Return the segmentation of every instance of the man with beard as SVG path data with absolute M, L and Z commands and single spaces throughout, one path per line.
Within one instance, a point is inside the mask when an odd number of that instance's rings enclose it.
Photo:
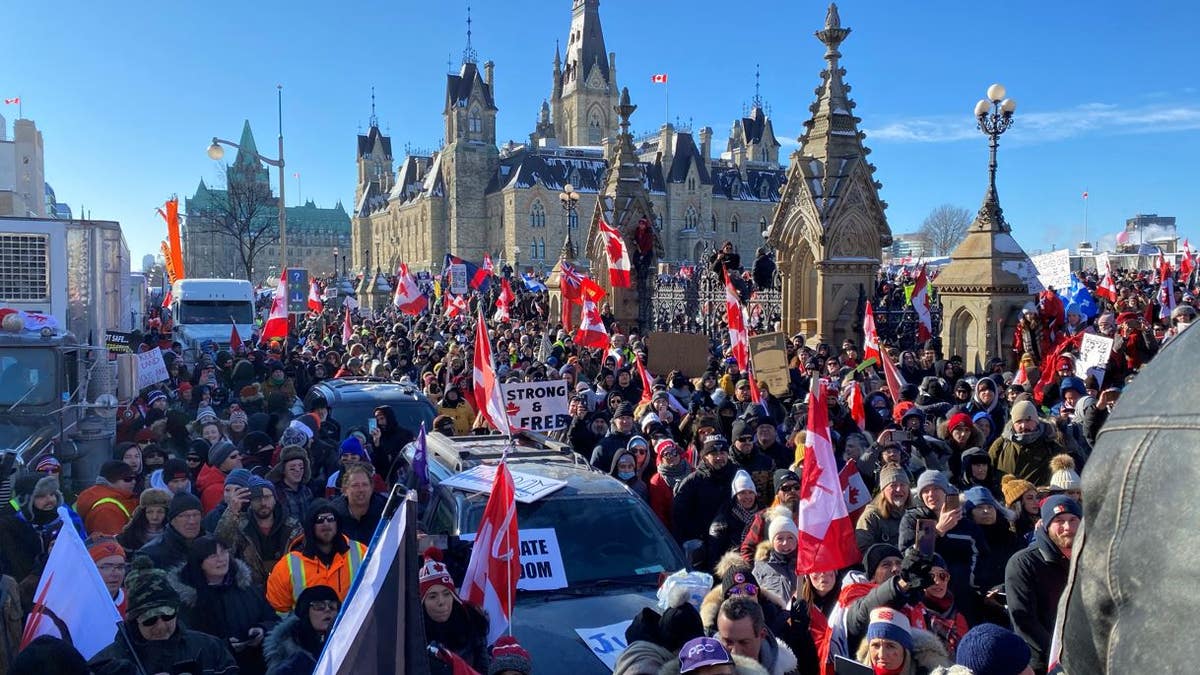
M 214 535 L 240 560 L 246 563 L 250 570 L 253 581 L 259 586 L 265 586 L 267 579 L 278 560 L 287 552 L 289 542 L 302 532 L 299 521 L 285 514 L 282 503 L 276 497 L 274 485 L 262 478 L 255 476 L 250 479 L 248 488 L 243 488 L 230 500 L 215 529 Z M 248 498 L 249 509 L 243 508 Z
M 672 506 L 672 520 L 676 539 L 682 544 L 692 541 L 701 542 L 706 537 L 709 527 L 719 508 L 728 498 L 736 468 L 730 461 L 729 442 L 722 436 L 713 433 L 705 438 L 702 447 L 702 458 L 697 470 L 679 484 Z M 705 561 L 704 568 L 716 561 Z
M 1039 418 L 1035 405 L 1026 399 L 1013 405 L 1010 423 L 1004 427 L 1003 434 L 993 442 L 988 452 L 993 464 L 998 471 L 1029 481 L 1035 485 L 1047 485 L 1051 476 L 1049 462 L 1052 457 L 1066 451 L 1058 441 L 1055 427 Z
M 1058 604 L 1067 583 L 1072 547 L 1081 522 L 1082 510 L 1079 504 L 1065 495 L 1055 495 L 1046 500 L 1041 507 L 1041 526 L 1035 530 L 1033 543 L 1010 558 L 1005 571 L 1005 586 L 1009 613 L 1015 630 L 1029 645 L 1033 653 L 1032 666 L 1036 672 L 1046 672 Z
M 340 600 L 344 600 L 366 554 L 366 547 L 342 534 L 337 512 L 327 500 L 316 500 L 304 517 L 304 536 L 291 545 L 291 551 L 278 561 L 268 577 L 266 591 L 267 599 L 278 613 L 290 612 L 305 589 L 318 585 L 325 585 L 334 589 Z

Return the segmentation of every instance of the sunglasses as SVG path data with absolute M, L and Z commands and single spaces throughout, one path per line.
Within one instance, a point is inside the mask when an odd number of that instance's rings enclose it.
M 330 523 L 335 523 L 337 519 L 336 515 L 330 514 L 324 514 L 316 516 L 315 523 L 319 524 Z
M 933 579 L 937 582 L 941 582 L 948 581 L 950 577 L 949 573 L 945 572 L 933 572 L 931 575 Z
M 739 442 L 752 442 L 754 438 L 752 435 L 744 435 L 740 436 L 735 439 Z
M 319 611 L 331 611 L 335 612 L 339 610 L 339 604 L 337 601 L 328 600 L 324 601 L 315 601 L 310 604 L 310 608 Z
M 731 588 L 728 595 L 734 596 L 741 595 L 752 596 L 756 596 L 758 592 L 758 588 L 755 584 L 749 583 L 738 585 Z
M 640 447 L 635 450 L 636 455 L 645 455 L 647 454 L 647 450 Z
M 796 492 L 799 488 L 799 484 L 795 483 L 789 483 L 780 486 L 779 491 L 782 492 Z
M 661 455 L 665 458 L 678 457 L 680 454 L 678 450 L 670 449 L 672 450 L 664 450 Z
M 149 628 L 154 626 L 160 622 L 168 622 L 173 621 L 176 617 L 176 613 L 170 613 L 156 616 L 154 617 L 140 620 L 139 622 L 142 627 Z

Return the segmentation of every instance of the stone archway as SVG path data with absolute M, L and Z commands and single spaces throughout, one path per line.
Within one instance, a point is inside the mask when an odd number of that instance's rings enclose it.
M 948 326 L 948 344 L 943 345 L 946 354 L 957 355 L 967 358 L 968 348 L 975 340 L 975 318 L 967 307 L 961 307 L 950 319 Z M 978 370 L 982 365 L 978 363 L 967 363 L 966 367 Z
M 817 321 L 819 310 L 819 301 L 818 292 L 820 285 L 818 265 L 812 250 L 807 242 L 801 242 L 790 256 L 789 274 L 785 277 L 783 287 L 783 316 L 789 319 L 786 323 L 786 330 L 791 333 L 800 332 L 811 337 L 817 330 Z
M 704 264 L 703 257 L 705 249 L 705 241 L 699 241 L 695 243 L 692 255 L 692 259 L 699 265 Z

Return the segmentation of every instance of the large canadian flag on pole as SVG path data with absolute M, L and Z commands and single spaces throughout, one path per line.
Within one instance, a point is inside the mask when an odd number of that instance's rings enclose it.
M 585 297 L 582 300 L 583 310 L 581 316 L 581 324 L 574 337 L 575 345 L 582 347 L 607 350 L 610 344 L 609 335 L 598 310 L 596 303 Z
M 311 312 L 320 313 L 323 307 L 323 303 L 319 289 L 315 279 L 310 281 L 310 288 L 307 300 L 307 307 Z
M 747 372 L 749 359 L 748 338 L 744 314 L 736 291 L 727 276 L 725 280 L 725 292 L 727 315 L 727 321 L 731 347 L 733 355 L 741 372 Z
M 504 435 L 512 435 L 508 416 L 505 410 L 498 380 L 495 373 L 490 343 L 481 305 L 478 315 L 475 335 L 473 365 L 473 395 L 476 408 L 494 428 Z
M 353 336 L 353 328 L 350 315 L 350 309 L 348 306 L 345 310 L 342 332 L 342 341 L 344 346 L 348 345 Z
M 885 379 L 893 401 L 898 401 L 901 389 L 906 383 L 888 354 L 880 348 L 873 313 L 872 305 L 867 302 L 863 325 L 864 333 L 864 342 L 863 359 L 875 358 L 880 365 L 884 373 Z
M 631 261 L 628 248 L 621 233 L 610 225 L 601 217 L 598 221 L 599 228 L 605 239 L 605 249 L 608 263 L 610 284 L 615 288 L 627 288 L 631 286 Z
M 511 621 L 516 584 L 520 575 L 519 538 L 513 480 L 503 459 L 496 468 L 492 487 L 473 546 L 461 594 L 465 601 L 484 610 L 489 618 L 488 645 L 493 644 L 508 628 Z M 483 325 L 481 316 L 479 326 Z
M 121 617 L 78 533 L 63 512 L 65 525 L 62 529 L 50 553 L 34 594 L 34 606 L 26 622 L 20 645 L 22 649 L 40 635 L 48 635 L 66 640 L 88 660 L 111 643 Z
M 928 290 L 928 280 L 925 268 L 922 264 L 915 282 L 912 297 L 912 304 L 918 318 L 918 340 L 923 342 L 932 338 L 932 322 Z
M 288 334 L 288 318 L 287 307 L 288 289 L 285 269 L 274 292 L 271 308 L 267 322 L 264 326 L 260 342 L 265 343 L 274 338 L 286 339 Z
M 501 291 L 496 301 L 495 305 L 497 309 L 493 316 L 493 320 L 499 322 L 507 322 L 511 320 L 511 308 L 516 299 L 516 297 L 512 290 L 508 278 L 501 279 Z
M 428 301 L 411 275 L 406 264 L 400 263 L 393 302 L 395 307 L 405 314 L 413 316 L 419 315 L 427 306 Z
M 850 518 L 834 455 L 830 432 L 825 384 L 815 376 L 811 382 L 809 397 L 809 410 L 801 486 L 798 522 L 800 535 L 797 574 L 841 569 L 861 562 L 861 554 L 857 546 L 854 532 L 855 524 Z

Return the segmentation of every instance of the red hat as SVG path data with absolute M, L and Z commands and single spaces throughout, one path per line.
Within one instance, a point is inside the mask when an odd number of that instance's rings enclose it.
M 952 431 L 961 426 L 965 426 L 970 427 L 972 424 L 971 416 L 965 413 L 961 412 L 952 416 L 949 420 L 947 426 L 948 431 Z
M 453 593 L 457 592 L 452 578 L 445 564 L 441 561 L 442 553 L 440 549 L 431 547 L 423 553 L 425 561 L 419 572 L 419 596 L 423 599 L 428 591 L 438 584 L 447 588 Z
M 1136 320 L 1140 317 L 1136 312 L 1123 312 L 1118 315 L 1117 320 L 1117 325 L 1122 325 L 1130 321 Z
M 177 389 L 179 392 L 192 391 L 193 385 L 189 382 L 184 381 L 180 383 Z
M 138 443 L 145 442 L 152 442 L 156 440 L 156 436 L 154 432 L 147 428 L 143 428 L 136 433 L 133 440 Z
M 669 449 L 674 448 L 678 449 L 677 444 L 671 439 L 666 438 L 658 440 L 654 445 L 654 448 L 656 459 L 661 462 L 663 457 L 663 452 Z

